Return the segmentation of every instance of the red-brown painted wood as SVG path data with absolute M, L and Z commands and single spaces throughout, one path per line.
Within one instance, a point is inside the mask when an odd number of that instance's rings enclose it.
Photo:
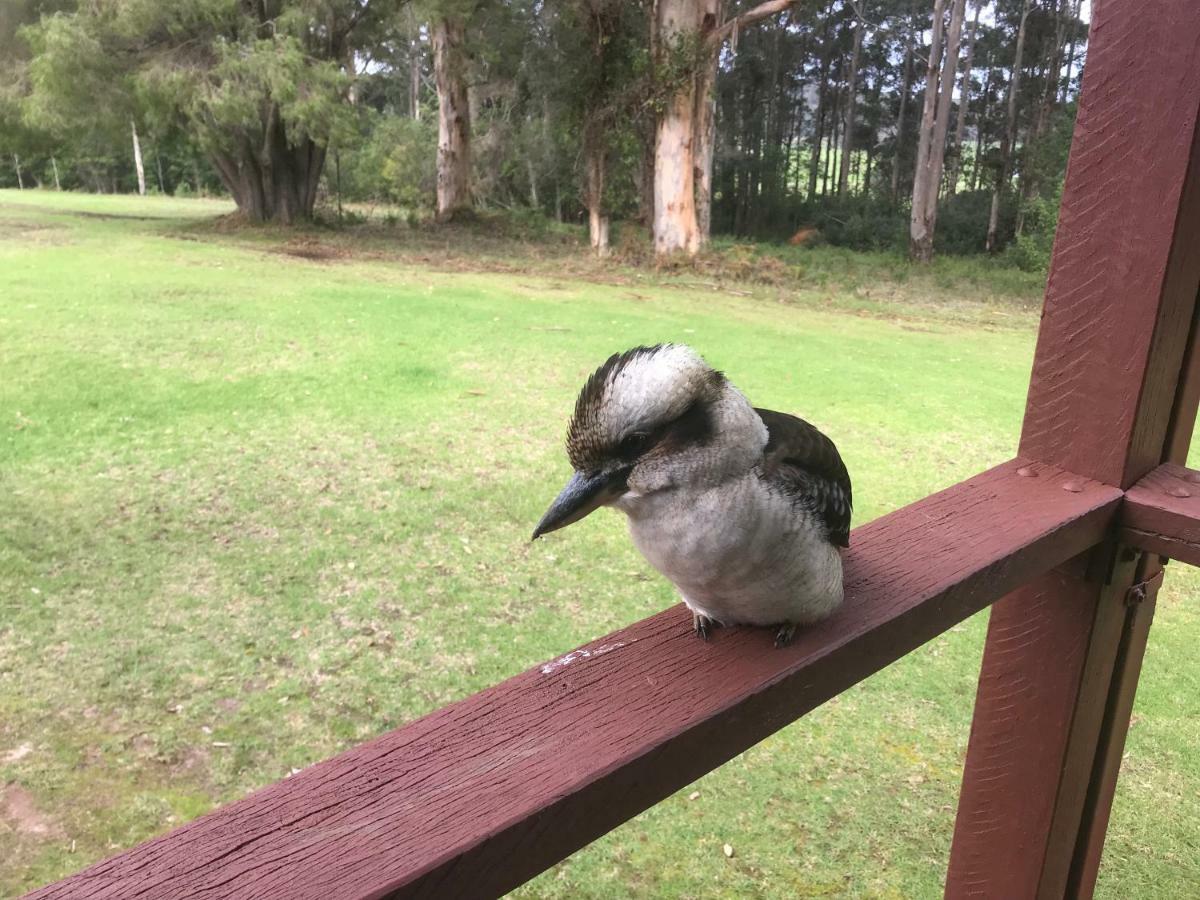
M 1200 565 L 1200 472 L 1166 462 L 1148 474 L 1126 493 L 1119 522 L 1121 540 L 1133 546 L 1194 565 Z
M 776 651 L 769 629 L 720 629 L 708 645 L 694 638 L 683 607 L 674 607 L 289 778 L 172 832 L 33 894 L 40 898 L 190 897 L 303 898 L 409 896 L 442 897 L 489 896 L 510 889 L 968 616 L 1029 577 L 1061 563 L 1100 541 L 1116 517 L 1121 491 L 1046 466 L 1013 461 L 855 530 L 846 560 L 846 605 L 835 617 L 799 634 L 793 646 Z
M 1020 447 L 1022 454 L 1125 488 L 1164 460 L 1176 401 L 1200 280 L 1200 156 L 1196 153 L 1200 107 L 1200 21 L 1193 0 L 1151 0 L 1136 4 L 1099 0 L 1094 5 L 1088 58 Z M 1132 625 L 1122 602 L 1136 571 L 1129 561 L 1119 564 L 1109 583 L 1087 580 L 1099 567 L 1064 568 L 1038 579 L 993 607 L 946 886 L 946 897 L 1062 897 L 1093 822 L 1085 821 L 1102 759 L 1112 758 L 1105 740 L 1122 738 L 1122 730 L 1103 730 L 1118 700 L 1119 680 L 1135 687 L 1137 670 L 1124 667 L 1120 651 Z M 1077 865 L 1074 886 L 1093 880 Z
M 1147 577 L 1144 570 L 1135 578 L 1140 582 L 1146 577 L 1136 596 L 1129 598 L 1129 608 L 1115 663 L 1110 705 L 1105 714 L 1089 795 L 1085 801 L 1079 842 L 1068 878 L 1066 894 L 1072 897 L 1090 897 L 1094 891 L 1127 734 L 1131 718 L 1139 676 L 1153 618 L 1158 590 L 1162 580 L 1162 570 L 1157 560 L 1143 558 L 1141 567 L 1156 573 Z
M 1200 20 L 1194 0 L 1149 0 L 1132 4 L 1114 0 L 1097 0 L 1093 7 L 1088 56 L 1019 451 L 1022 456 L 1046 460 L 1103 482 L 1127 488 L 1163 460 L 1163 448 L 1200 282 L 1200 178 L 1190 164 L 1196 148 L 1200 95 Z

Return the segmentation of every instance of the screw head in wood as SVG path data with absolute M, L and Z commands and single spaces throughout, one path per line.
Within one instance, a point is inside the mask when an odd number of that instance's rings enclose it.
M 1167 493 L 1172 496 L 1179 498 L 1186 498 L 1191 496 L 1191 492 L 1185 488 L 1178 486 L 1173 486 L 1167 490 Z
M 1083 483 L 1077 479 L 1073 479 L 1062 483 L 1062 489 L 1069 492 L 1077 493 L 1083 491 Z
M 1016 471 L 1016 475 L 1023 477 L 1038 477 L 1037 471 L 1031 466 L 1020 466 Z

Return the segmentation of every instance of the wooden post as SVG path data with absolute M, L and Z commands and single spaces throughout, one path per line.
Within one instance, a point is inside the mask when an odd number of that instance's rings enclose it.
M 1180 419 L 1195 415 L 1195 386 L 1182 376 L 1200 280 L 1200 21 L 1191 0 L 1149 0 L 1141 5 L 1099 0 L 1094 4 L 1089 54 L 1021 442 L 1021 454 L 1124 489 L 1180 449 Z M 1092 890 L 1157 584 L 1157 560 L 1115 550 L 1061 567 L 1002 600 L 992 610 L 946 886 L 946 897 L 1087 897 Z

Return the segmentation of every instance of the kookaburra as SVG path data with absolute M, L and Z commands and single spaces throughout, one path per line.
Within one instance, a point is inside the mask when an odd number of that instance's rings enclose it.
M 834 443 L 811 424 L 788 414 L 753 408 L 740 391 L 687 345 L 663 344 L 614 354 L 590 376 L 578 396 L 565 443 L 574 474 L 536 527 L 533 539 L 579 520 L 601 506 L 613 506 L 626 514 L 634 543 L 651 564 L 676 586 L 693 615 L 694 631 L 705 640 L 716 624 L 739 624 L 777 627 L 776 645 L 788 644 L 797 627 L 828 616 L 843 600 L 841 547 L 847 547 L 852 504 L 851 481 Z

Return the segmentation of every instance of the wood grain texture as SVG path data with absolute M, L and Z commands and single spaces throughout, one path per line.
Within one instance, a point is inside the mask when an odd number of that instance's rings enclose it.
M 1090 670 L 1093 681 L 1114 663 L 1115 647 L 1109 659 L 1091 652 L 1093 630 L 1113 634 L 1121 607 L 1119 594 L 1110 588 L 1098 602 L 1097 585 L 1085 579 L 1083 559 L 1038 578 L 997 603 L 990 618 L 945 891 L 946 897 L 1032 898 L 1038 895 L 1056 813 L 1061 774 L 1065 766 L 1085 671 Z M 1098 732 L 1103 705 L 1094 703 L 1088 711 L 1090 725 Z M 1079 622 L 1081 627 L 1063 628 L 1063 621 Z M 1073 787 L 1081 803 L 1081 785 Z M 1083 763 L 1085 772 L 1091 769 L 1090 758 Z
M 1193 0 L 1153 0 L 1136 4 L 1099 0 L 1093 4 L 1089 51 L 1019 452 L 1117 486 L 1127 487 L 1160 463 L 1182 429 L 1170 427 L 1176 409 L 1194 393 L 1179 385 L 1200 284 L 1200 22 Z M 946 887 L 946 897 L 1062 897 L 1078 854 L 1085 853 L 1085 806 L 1096 794 L 1097 761 L 1110 757 L 1104 723 L 1119 700 L 1120 677 L 1136 686 L 1136 669 L 1120 670 L 1119 655 L 1131 624 L 1122 604 L 1135 570 L 1128 560 L 1112 572 L 1110 583 L 1087 580 L 1085 566 L 1050 573 L 995 605 L 989 628 Z M 1075 886 L 1093 881 L 1076 867 Z
M 1099 0 L 1094 5 L 1087 61 L 1020 446 L 1020 455 L 1054 462 L 1080 474 L 1126 488 L 1162 460 L 1162 448 L 1200 280 L 1200 180 L 1190 162 L 1197 137 L 1197 117 L 1200 112 L 1200 23 L 1194 0 L 1149 0 L 1139 3 Z
M 1132 545 L 1200 566 L 1200 472 L 1179 465 L 1165 463 L 1152 471 L 1126 492 L 1119 521 L 1122 536 Z M 1166 553 L 1162 548 L 1173 547 L 1173 553 Z
M 1047 466 L 1013 461 L 857 529 L 846 562 L 847 603 L 836 616 L 799 634 L 792 647 L 776 651 L 768 629 L 720 629 L 708 645 L 692 636 L 689 617 L 679 605 L 297 774 L 172 832 L 33 894 L 39 898 L 191 897 L 474 897 L 501 894 L 930 639 L 1037 573 L 1051 569 L 1100 541 L 1116 516 L 1121 491 Z

